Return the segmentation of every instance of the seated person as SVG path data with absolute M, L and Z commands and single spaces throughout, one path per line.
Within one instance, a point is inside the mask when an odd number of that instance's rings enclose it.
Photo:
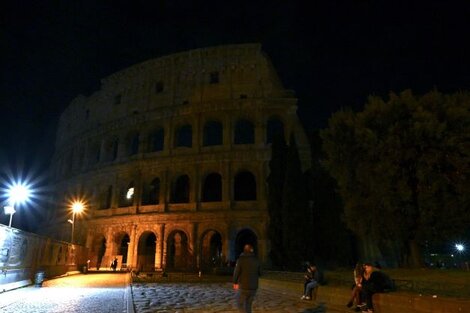
M 372 297 L 374 293 L 380 293 L 393 288 L 392 280 L 384 273 L 378 269 L 374 267 L 371 263 L 364 263 L 364 277 L 362 283 L 362 288 L 361 293 L 363 298 L 366 302 L 366 305 L 362 311 L 373 312 L 373 308 Z
M 318 270 L 315 264 L 309 264 L 307 267 L 307 272 L 304 277 L 305 277 L 304 286 L 304 292 L 301 298 L 303 300 L 308 300 L 312 299 L 312 292 L 315 287 L 318 286 L 319 276 Z

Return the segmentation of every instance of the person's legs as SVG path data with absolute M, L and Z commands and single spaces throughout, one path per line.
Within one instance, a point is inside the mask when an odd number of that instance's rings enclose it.
M 247 313 L 251 313 L 252 311 L 252 303 L 253 303 L 256 292 L 256 290 L 249 290 L 251 291 L 247 291 L 247 295 L 245 301 L 245 312 Z
M 312 290 L 317 286 L 317 282 L 316 281 L 312 281 L 308 283 L 306 287 L 306 295 L 311 298 L 312 298 Z
M 245 301 L 246 301 L 244 292 L 242 290 L 238 290 L 236 298 L 237 300 L 237 307 L 239 311 L 239 312 L 244 313 L 245 311 L 244 307 L 245 305 Z

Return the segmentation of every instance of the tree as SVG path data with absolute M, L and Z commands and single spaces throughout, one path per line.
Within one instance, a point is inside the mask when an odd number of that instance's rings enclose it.
M 353 237 L 343 220 L 343 205 L 341 197 L 337 191 L 337 185 L 335 180 L 331 176 L 321 161 L 324 157 L 321 150 L 321 139 L 317 130 L 310 135 L 311 153 L 312 159 L 311 168 L 308 172 L 308 193 L 310 196 L 312 211 L 312 237 L 314 241 L 312 246 L 314 254 L 312 258 L 317 264 L 321 264 L 324 267 L 335 267 L 339 265 L 347 266 L 356 262 L 358 257 L 352 251 Z
M 455 236 L 465 231 L 470 221 L 469 201 L 470 127 L 470 96 L 467 91 L 445 96 L 435 90 L 421 97 L 414 96 L 410 90 L 397 95 L 392 93 L 387 102 L 377 97 L 370 97 L 363 111 L 357 113 L 347 110 L 338 111 L 330 118 L 328 128 L 322 131 L 323 148 L 326 155 L 325 164 L 331 174 L 336 180 L 345 205 L 345 219 L 349 228 L 364 241 L 364 255 L 376 259 L 387 257 L 400 264 L 417 266 L 422 264 L 420 249 L 425 241 L 438 242 L 449 236 Z

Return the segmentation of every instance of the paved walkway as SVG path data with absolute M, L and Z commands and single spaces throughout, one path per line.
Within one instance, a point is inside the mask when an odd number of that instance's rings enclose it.
M 138 313 L 171 313 L 195 312 L 220 313 L 236 313 L 235 293 L 230 283 L 147 283 L 145 284 L 133 284 L 132 291 L 134 299 L 135 311 Z M 291 293 L 282 293 L 265 289 L 260 289 L 257 294 L 254 302 L 253 309 L 253 313 L 298 313 L 303 312 L 307 313 L 340 312 L 345 312 L 344 309 L 329 307 L 325 304 L 300 300 L 300 295 L 294 295 Z
M 70 313 L 118 313 L 127 311 L 127 299 L 126 294 L 127 278 L 127 274 L 104 274 L 74 275 L 45 281 L 42 288 L 37 288 L 32 286 L 10 291 L 0 294 L 0 312 L 5 313 L 61 313 L 65 312 Z
M 235 292 L 229 282 L 159 283 L 139 283 L 133 284 L 131 293 L 129 274 L 122 273 L 107 273 L 89 274 L 85 275 L 80 274 L 63 277 L 45 281 L 42 288 L 32 286 L 5 292 L 0 294 L 0 312 L 5 313 L 109 313 L 183 313 L 187 312 L 214 313 L 236 313 Z M 288 291 L 284 292 L 261 288 L 256 295 L 253 307 L 253 313 L 304 313 L 347 312 L 344 308 L 336 307 L 322 303 L 300 300 L 298 295 Z M 132 303 L 132 297 L 134 301 L 134 307 Z

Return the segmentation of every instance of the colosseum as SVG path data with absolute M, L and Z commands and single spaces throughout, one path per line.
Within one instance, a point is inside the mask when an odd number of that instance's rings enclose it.
M 150 60 L 119 71 L 102 80 L 100 89 L 88 97 L 78 96 L 73 100 L 60 117 L 52 166 L 55 192 L 52 200 L 57 204 L 54 218 L 60 222 L 55 234 L 62 240 L 70 241 L 71 231 L 67 219 L 72 217 L 69 204 L 72 199 L 82 199 L 86 204 L 86 212 L 75 217 L 74 241 L 87 247 L 89 251 L 90 267 L 109 267 L 111 260 L 118 257 L 120 267 L 148 271 L 171 270 L 184 271 L 211 268 L 233 264 L 245 243 L 252 243 L 261 262 L 268 265 L 270 244 L 267 236 L 268 216 L 266 179 L 268 175 L 272 138 L 277 134 L 296 137 L 304 169 L 309 167 L 309 145 L 297 115 L 297 100 L 293 92 L 284 88 L 269 59 L 258 44 L 239 44 L 198 49 L 174 54 Z

